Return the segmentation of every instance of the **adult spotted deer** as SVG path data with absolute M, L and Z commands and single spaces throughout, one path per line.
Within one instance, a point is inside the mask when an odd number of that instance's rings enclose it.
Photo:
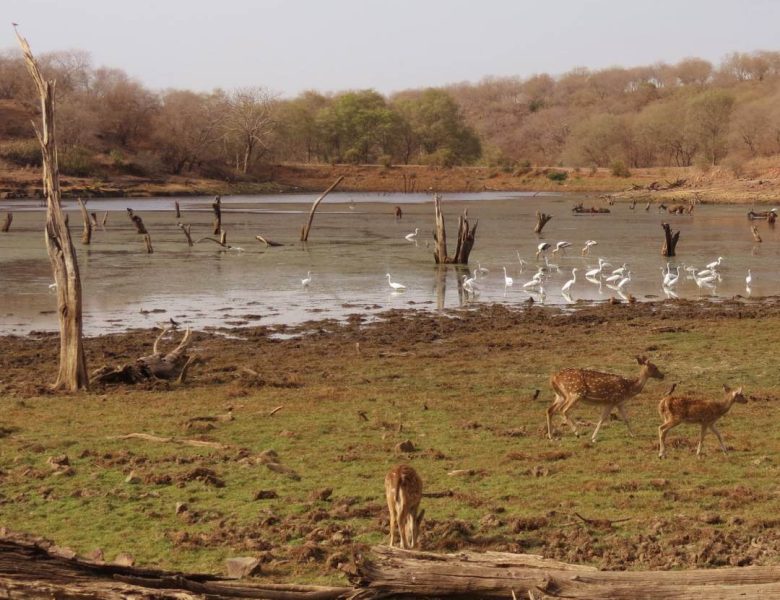
M 674 385 L 668 394 L 659 402 L 658 410 L 663 422 L 659 429 L 659 457 L 663 458 L 665 454 L 665 439 L 668 432 L 681 423 L 692 423 L 701 425 L 700 437 L 696 455 L 700 457 L 704 437 L 708 428 L 712 431 L 718 439 L 721 448 L 725 455 L 727 451 L 720 433 L 715 426 L 716 421 L 726 414 L 734 403 L 746 403 L 747 401 L 742 392 L 743 387 L 733 390 L 724 384 L 723 388 L 725 396 L 722 400 L 711 400 L 682 395 L 678 396 L 673 396 Z
M 394 545 L 396 526 L 399 533 L 401 547 L 405 549 L 414 548 L 418 540 L 419 530 L 425 511 L 418 512 L 419 506 L 422 496 L 422 481 L 418 474 L 411 466 L 403 464 L 390 469 L 385 478 L 385 492 L 390 515 L 390 546 Z
M 548 438 L 552 439 L 552 429 L 551 420 L 554 413 L 559 411 L 576 436 L 578 435 L 577 428 L 568 415 L 569 411 L 579 402 L 599 405 L 603 407 L 601 416 L 593 432 L 591 439 L 595 442 L 600 428 L 613 409 L 617 408 L 621 418 L 625 423 L 631 436 L 633 435 L 624 407 L 625 402 L 640 393 L 649 378 L 663 379 L 664 375 L 658 369 L 647 357 L 636 356 L 636 359 L 640 366 L 640 372 L 636 380 L 609 373 L 582 369 L 566 369 L 555 374 L 550 378 L 550 383 L 555 393 L 555 399 L 546 411 L 547 419 Z

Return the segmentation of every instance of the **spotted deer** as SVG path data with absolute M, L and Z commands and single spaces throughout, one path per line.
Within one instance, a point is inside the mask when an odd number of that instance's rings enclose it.
M 566 369 L 555 374 L 550 378 L 550 383 L 555 393 L 555 398 L 546 411 L 547 419 L 548 438 L 552 439 L 552 415 L 559 411 L 574 433 L 578 435 L 576 426 L 568 416 L 569 411 L 579 402 L 599 405 L 603 407 L 601 416 L 593 432 L 591 439 L 594 443 L 604 420 L 608 418 L 612 410 L 616 408 L 627 427 L 630 435 L 634 435 L 629 423 L 624 406 L 625 402 L 640 393 L 649 378 L 663 379 L 665 375 L 646 357 L 637 356 L 636 359 L 640 366 L 638 378 L 632 379 L 609 373 L 582 369 Z
M 385 478 L 385 492 L 390 515 L 390 546 L 394 545 L 396 527 L 397 526 L 400 539 L 401 547 L 405 549 L 414 548 L 418 540 L 419 530 L 425 511 L 418 512 L 422 494 L 422 481 L 418 474 L 411 466 L 403 464 L 395 467 L 388 472 Z
M 665 454 L 665 437 L 671 429 L 682 423 L 700 424 L 701 428 L 700 436 L 696 454 L 700 458 L 703 440 L 708 428 L 716 435 L 723 453 L 727 453 L 721 434 L 715 426 L 716 422 L 728 412 L 734 403 L 747 403 L 742 386 L 734 391 L 725 384 L 723 388 L 725 394 L 723 400 L 710 400 L 683 395 L 673 396 L 674 386 L 669 392 L 659 403 L 658 410 L 663 422 L 658 428 L 659 436 L 659 458 L 663 458 Z

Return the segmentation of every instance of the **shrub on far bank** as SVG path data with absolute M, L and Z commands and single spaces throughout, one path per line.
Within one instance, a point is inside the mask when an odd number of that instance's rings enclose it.
M 0 157 L 15 165 L 23 167 L 31 166 L 38 167 L 42 165 L 42 158 L 40 146 L 36 140 L 31 139 L 25 140 L 18 140 L 6 142 L 0 145 Z
M 94 157 L 93 153 L 82 147 L 76 146 L 67 148 L 59 153 L 59 164 L 60 172 L 64 174 L 79 177 L 98 177 L 99 166 Z
M 560 183 L 564 181 L 568 178 L 568 173 L 565 171 L 561 171 L 553 170 L 547 173 L 547 177 L 552 181 L 558 182 Z
M 610 166 L 612 176 L 626 178 L 631 176 L 631 172 L 629 168 L 623 162 L 619 160 L 614 160 Z

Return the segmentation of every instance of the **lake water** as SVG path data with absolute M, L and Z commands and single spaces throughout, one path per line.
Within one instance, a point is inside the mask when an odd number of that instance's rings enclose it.
M 627 262 L 633 276 L 625 289 L 639 300 L 664 298 L 660 271 L 667 261 L 660 254 L 664 220 L 682 232 L 674 265 L 702 266 L 722 255 L 721 280 L 715 288 L 700 288 L 682 275 L 674 293 L 683 298 L 747 296 L 745 278 L 749 267 L 753 273 L 752 297 L 780 294 L 778 233 L 763 221 L 756 222 L 764 241 L 754 244 L 744 206 L 698 205 L 693 216 L 678 216 L 617 203 L 608 215 L 574 215 L 570 208 L 576 203 L 603 205 L 598 199 L 575 194 L 485 193 L 447 194 L 443 202 L 451 254 L 454 250 L 458 215 L 467 209 L 470 219 L 480 220 L 470 265 L 472 270 L 479 264 L 490 272 L 478 278 L 479 294 L 470 298 L 457 283 L 463 271 L 436 268 L 432 252 L 433 205 L 430 195 L 333 193 L 319 206 L 307 245 L 297 241 L 315 194 L 223 197 L 223 226 L 234 249 L 226 251 L 208 240 L 189 248 L 173 211 L 174 199 L 93 199 L 86 204 L 89 211 L 109 213 L 106 228 L 94 231 L 92 246 L 80 245 L 81 217 L 74 203 L 65 202 L 78 252 L 84 290 L 85 330 L 88 335 L 154 325 L 171 318 L 197 328 L 253 324 L 294 323 L 355 313 L 374 314 L 390 308 L 448 308 L 490 302 L 521 304 L 529 299 L 550 304 L 569 304 L 580 300 L 605 301 L 619 292 L 584 280 L 584 274 L 601 256 L 617 267 Z M 43 239 L 44 208 L 35 200 L 0 201 L 0 222 L 7 210 L 15 213 L 10 233 L 0 233 L 0 334 L 56 329 L 56 297 L 48 286 L 53 281 Z M 561 270 L 552 272 L 544 284 L 545 296 L 527 293 L 521 285 L 530 279 L 539 264 L 534 256 L 538 243 L 564 241 L 573 244 L 565 256 L 549 257 Z M 194 240 L 212 235 L 211 198 L 179 198 L 183 222 L 191 225 Z M 148 255 L 125 211 L 128 206 L 142 216 L 152 238 L 155 252 Z M 540 237 L 532 232 L 537 209 L 553 215 Z M 560 293 L 574 266 L 580 271 L 568 297 Z M 285 245 L 268 249 L 253 238 L 257 233 Z M 403 293 L 393 293 L 384 274 L 407 286 Z M 579 253 L 587 238 L 598 241 L 587 258 Z M 417 227 L 420 231 L 415 242 L 403 238 Z M 401 221 L 393 217 L 396 204 L 404 208 Z M 312 282 L 306 289 L 300 283 L 310 270 Z M 504 286 L 503 266 L 515 285 Z M 529 265 L 522 269 L 517 252 Z

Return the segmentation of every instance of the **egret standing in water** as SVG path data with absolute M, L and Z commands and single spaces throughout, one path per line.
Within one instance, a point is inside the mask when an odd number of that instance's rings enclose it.
M 745 279 L 746 285 L 746 292 L 751 295 L 751 285 L 753 280 L 751 271 L 749 268 L 748 271 L 747 275 Z
M 577 268 L 572 268 L 572 279 L 569 280 L 562 286 L 561 291 L 564 294 L 569 294 L 572 287 L 576 281 L 576 274 L 578 270 Z
M 584 247 L 583 247 L 581 252 L 582 256 L 586 256 L 589 255 L 590 250 L 591 246 L 597 245 L 598 243 L 597 241 L 591 240 L 587 240 Z
M 415 228 L 415 232 L 405 235 L 405 239 L 409 241 L 415 241 L 419 231 L 419 228 Z
M 404 291 L 406 288 L 406 286 L 402 284 L 395 282 L 391 281 L 391 276 L 388 272 L 386 275 L 388 282 L 391 288 L 395 291 Z
M 301 280 L 301 283 L 304 288 L 308 288 L 312 280 L 311 273 L 309 270 L 307 273 L 307 277 Z
M 504 281 L 505 287 L 512 286 L 514 282 L 513 278 L 508 276 L 507 273 L 505 265 L 503 268 L 504 274 Z

